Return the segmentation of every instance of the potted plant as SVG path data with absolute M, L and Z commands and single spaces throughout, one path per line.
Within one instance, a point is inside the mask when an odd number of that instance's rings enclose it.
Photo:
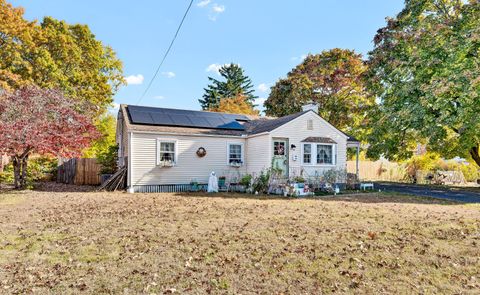
M 249 190 L 250 190 L 251 185 L 253 177 L 251 174 L 245 174 L 241 179 L 239 183 L 240 185 L 238 189 L 239 192 L 245 192 Z
M 164 161 L 160 161 L 159 166 L 166 167 L 173 167 L 175 163 L 173 162 L 175 161 L 169 160 L 162 160 Z
M 244 163 L 240 160 L 236 161 L 234 161 L 230 162 L 230 166 L 233 167 L 238 168 L 242 166 L 243 164 Z
M 191 183 L 190 181 L 190 187 L 191 185 L 190 190 L 192 192 L 198 192 L 199 190 L 198 181 L 196 179 L 192 179 Z

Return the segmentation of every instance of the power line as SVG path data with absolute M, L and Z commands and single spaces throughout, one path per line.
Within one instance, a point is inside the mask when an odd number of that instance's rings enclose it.
M 172 47 L 184 22 L 189 11 L 192 5 L 194 0 L 191 0 L 187 8 L 179 25 L 171 42 L 160 63 L 156 70 L 156 71 L 142 95 L 137 102 L 137 106 L 139 104 L 146 94 L 152 85 L 159 72 L 159 71 L 162 66 Z

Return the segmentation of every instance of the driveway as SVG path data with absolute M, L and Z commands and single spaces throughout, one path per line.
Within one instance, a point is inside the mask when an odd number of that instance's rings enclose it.
M 396 192 L 429 197 L 440 198 L 469 203 L 480 203 L 480 191 L 476 192 L 465 190 L 461 188 L 439 188 L 420 185 L 409 184 L 393 183 L 375 183 L 375 188 L 380 189 L 385 191 Z

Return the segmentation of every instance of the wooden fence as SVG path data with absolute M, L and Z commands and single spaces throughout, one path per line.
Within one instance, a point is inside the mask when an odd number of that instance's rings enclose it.
M 381 181 L 401 181 L 405 180 L 406 176 L 406 171 L 404 167 L 399 164 L 394 162 L 384 161 L 378 160 L 380 161 L 359 161 L 359 176 L 360 180 Z M 348 173 L 356 173 L 356 161 L 347 161 L 347 169 Z
M 82 158 L 80 159 L 59 159 L 58 165 L 57 178 L 57 182 L 69 184 L 82 185 L 100 185 L 100 173 L 101 167 L 94 158 Z

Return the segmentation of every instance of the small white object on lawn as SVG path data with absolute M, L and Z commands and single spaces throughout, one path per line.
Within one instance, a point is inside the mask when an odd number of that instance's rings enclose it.
M 218 192 L 218 180 L 214 171 L 212 171 L 210 175 L 208 185 L 207 192 L 211 193 L 216 192 Z
M 372 183 L 361 183 L 360 186 L 360 190 L 363 190 L 370 189 L 374 190 L 374 184 Z

